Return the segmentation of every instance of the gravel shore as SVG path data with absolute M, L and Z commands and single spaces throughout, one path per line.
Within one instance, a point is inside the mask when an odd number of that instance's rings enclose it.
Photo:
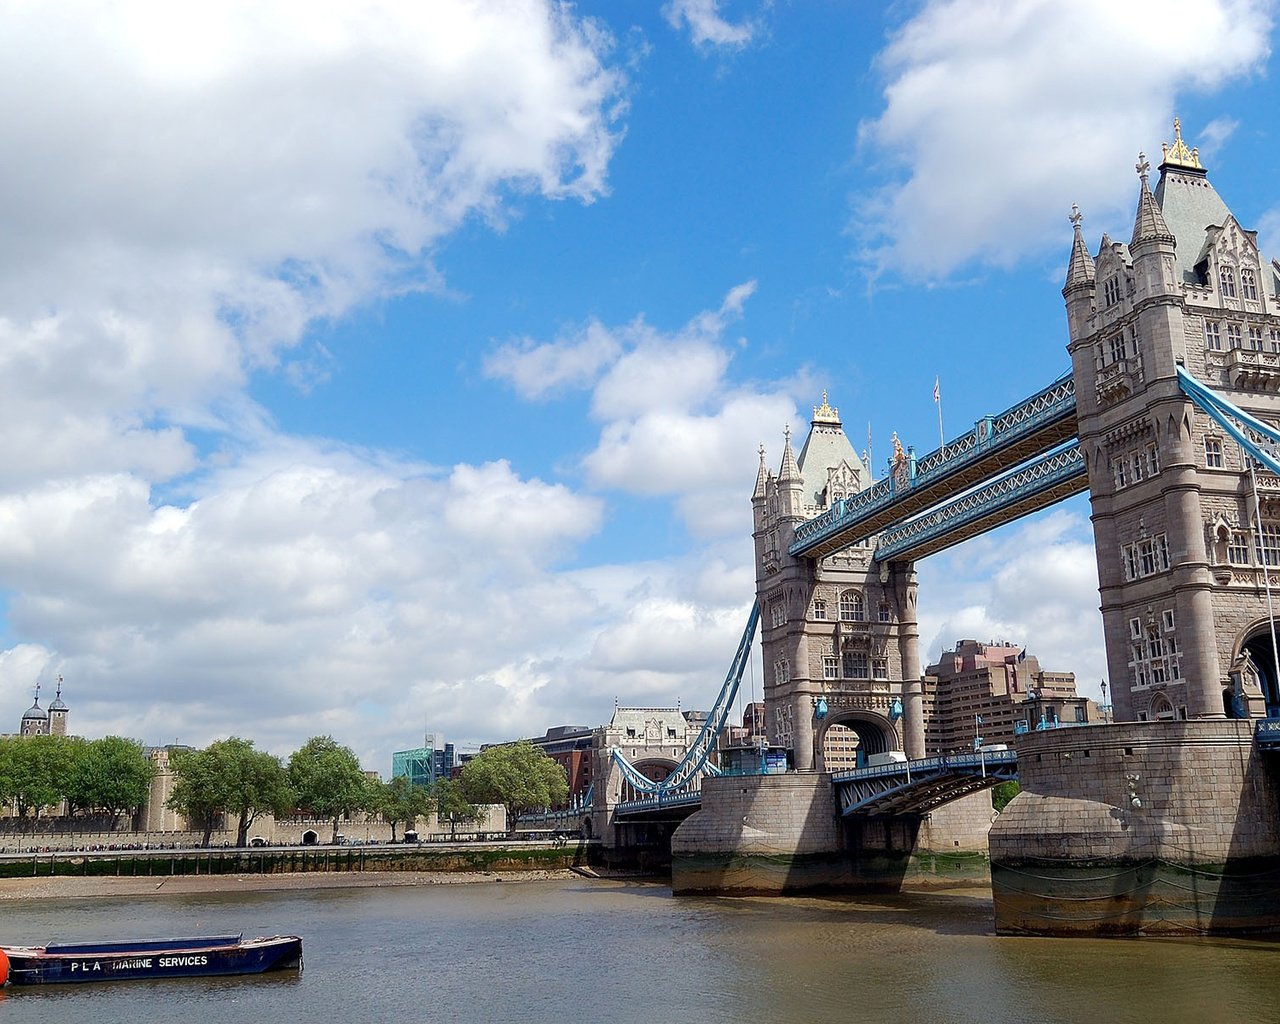
M 220 892 L 250 892 L 454 884 L 564 880 L 599 875 L 565 869 L 510 872 L 323 872 L 192 876 L 140 877 L 66 877 L 62 876 L 0 879 L 0 901 L 51 898 L 142 896 Z

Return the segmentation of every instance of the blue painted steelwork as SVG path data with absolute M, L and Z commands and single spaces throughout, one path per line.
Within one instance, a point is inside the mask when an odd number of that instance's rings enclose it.
M 924 813 L 951 800 L 1017 778 L 1017 751 L 1006 749 L 947 755 L 857 769 L 835 775 L 833 779 L 840 805 L 842 815 Z
M 982 418 L 969 433 L 912 462 L 906 483 L 895 485 L 892 474 L 860 493 L 837 502 L 825 512 L 799 526 L 789 552 L 794 558 L 848 545 L 865 539 L 879 528 L 872 520 L 879 520 L 905 499 L 1004 456 L 1006 463 L 1024 461 L 1074 436 L 1076 411 L 1074 379 L 1067 376 L 999 415 Z M 905 509 L 909 514 L 932 503 L 924 499 L 921 508 Z
M 922 515 L 890 528 L 880 535 L 874 557 L 878 561 L 915 558 L 934 553 L 990 528 L 993 519 L 1002 525 L 1087 489 L 1087 466 L 1078 445 L 1073 444 Z
M 1246 412 L 1207 387 L 1179 365 L 1177 371 L 1179 386 L 1191 401 L 1226 431 L 1258 462 L 1273 473 L 1280 474 L 1280 461 L 1273 451 L 1263 446 L 1257 439 L 1261 438 L 1273 444 L 1280 444 L 1280 430 Z
M 1261 751 L 1280 751 L 1280 718 L 1264 718 L 1257 720 L 1255 727 L 1255 743 Z
M 616 748 L 611 757 L 636 792 L 651 795 L 653 803 L 670 802 L 670 796 L 696 786 L 704 774 L 715 773 L 715 766 L 708 760 L 714 751 L 737 694 L 743 673 L 748 662 L 760 614 L 759 603 L 754 603 L 733 661 L 714 705 L 694 742 L 667 778 L 658 783 L 649 779 L 635 769 Z

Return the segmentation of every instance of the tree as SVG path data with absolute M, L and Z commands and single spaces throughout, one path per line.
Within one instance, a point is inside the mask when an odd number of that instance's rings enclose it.
M 467 798 L 475 803 L 501 803 L 506 810 L 508 831 L 513 831 L 520 815 L 530 810 L 549 808 L 564 801 L 568 794 L 567 774 L 562 766 L 526 740 L 514 743 L 488 747 L 463 767 L 462 780 Z
M 991 792 L 993 809 L 1001 813 L 1008 804 L 1020 791 L 1020 784 L 1016 781 L 1007 781 L 994 786 Z
M 45 735 L 10 737 L 0 742 L 8 749 L 0 758 L 4 766 L 0 771 L 7 779 L 8 799 L 15 801 L 19 818 L 25 818 L 29 811 L 34 811 L 37 816 L 42 808 L 56 804 L 65 797 L 70 788 L 70 781 L 81 742 L 68 737 Z
M 82 744 L 74 759 L 66 795 L 70 804 L 78 808 L 100 810 L 108 816 L 113 830 L 119 816 L 127 810 L 138 808 L 147 799 L 154 768 L 143 752 L 142 744 L 117 736 L 111 736 Z
M 404 776 L 395 776 L 388 782 L 374 784 L 376 808 L 385 822 L 390 825 L 392 842 L 396 842 L 396 825 L 403 821 L 407 830 L 413 828 L 417 819 L 430 813 L 432 791 L 427 787 L 415 784 Z
M 290 757 L 287 776 L 297 799 L 297 805 L 317 817 L 331 819 L 333 823 L 333 841 L 336 842 L 341 818 L 355 810 L 366 808 L 370 801 L 366 778 L 353 751 L 329 736 L 312 737 Z
M 208 847 L 213 830 L 217 825 L 226 805 L 226 793 L 223 787 L 221 768 L 216 753 L 207 749 L 175 751 L 171 754 L 171 765 L 174 775 L 174 784 L 165 805 L 186 817 L 193 827 L 203 832 L 202 846 Z
M 205 832 L 203 843 L 207 846 L 212 830 L 223 813 L 236 818 L 237 847 L 246 847 L 249 828 L 258 817 L 265 813 L 285 814 L 293 807 L 293 798 L 284 767 L 276 756 L 255 749 L 252 741 L 233 736 L 213 743 L 204 750 L 181 755 L 175 759 L 174 770 L 177 777 L 169 805 L 185 814 Z
M 448 779 L 440 779 L 433 788 L 433 796 L 436 802 L 437 814 L 437 822 L 441 824 L 448 822 L 451 838 L 456 836 L 457 829 L 460 824 L 477 822 L 481 814 L 481 810 L 468 800 L 463 786 L 460 780 Z

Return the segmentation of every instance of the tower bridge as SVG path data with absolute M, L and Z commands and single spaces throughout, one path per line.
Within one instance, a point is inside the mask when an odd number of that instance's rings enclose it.
M 751 619 L 760 618 L 768 744 L 786 753 L 789 772 L 747 778 L 716 775 L 711 762 L 685 776 L 682 795 L 661 786 L 621 809 L 625 819 L 701 806 L 672 835 L 673 886 L 684 891 L 780 891 L 860 881 L 858 863 L 916 849 L 952 808 L 975 807 L 973 792 L 1019 769 L 1023 791 L 988 829 L 998 930 L 1044 933 L 1136 933 L 1148 929 L 1206 931 L 1280 927 L 1280 885 L 1254 895 L 1247 910 L 1219 896 L 1234 866 L 1261 862 L 1280 877 L 1280 768 L 1272 751 L 1280 746 L 1280 669 L 1271 593 L 1280 581 L 1280 322 L 1280 261 L 1268 259 L 1218 194 L 1176 120 L 1152 190 L 1148 160 L 1139 156 L 1137 211 L 1128 243 L 1103 234 L 1094 255 L 1084 241 L 1081 213 L 1072 208 L 1073 239 L 1064 288 L 1071 374 L 923 457 L 897 443 L 885 477 L 875 482 L 824 394 L 798 455 L 787 432 L 776 472 L 762 458 L 752 497 L 757 585 Z M 1104 640 L 1115 723 L 1020 736 L 1013 751 L 977 768 L 926 749 L 915 560 L 1086 490 L 1090 496 Z M 1199 879 L 1176 910 L 1152 910 L 1164 898 L 1135 888 L 1122 896 L 1098 890 L 1096 864 L 1132 865 L 1137 858 Z M 866 752 L 905 751 L 907 762 L 833 776 L 823 765 L 824 736 L 836 724 L 851 729 Z M 1063 904 L 1064 884 L 1080 886 Z M 1105 914 L 1090 901 L 1114 901 Z

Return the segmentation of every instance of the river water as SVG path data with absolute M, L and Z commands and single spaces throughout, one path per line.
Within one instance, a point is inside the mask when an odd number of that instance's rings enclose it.
M 0 932 L 9 944 L 37 944 L 51 940 L 244 931 L 248 935 L 298 932 L 305 937 L 305 970 L 299 974 L 0 990 L 0 1024 L 271 1022 L 613 1022 L 619 1024 L 888 1021 L 945 1024 L 1020 1022 L 1280 1022 L 1280 943 L 1224 940 L 1079 940 L 999 938 L 992 933 L 990 899 L 973 893 L 915 894 L 869 899 L 676 899 L 664 884 L 576 880 L 336 890 L 0 902 Z

